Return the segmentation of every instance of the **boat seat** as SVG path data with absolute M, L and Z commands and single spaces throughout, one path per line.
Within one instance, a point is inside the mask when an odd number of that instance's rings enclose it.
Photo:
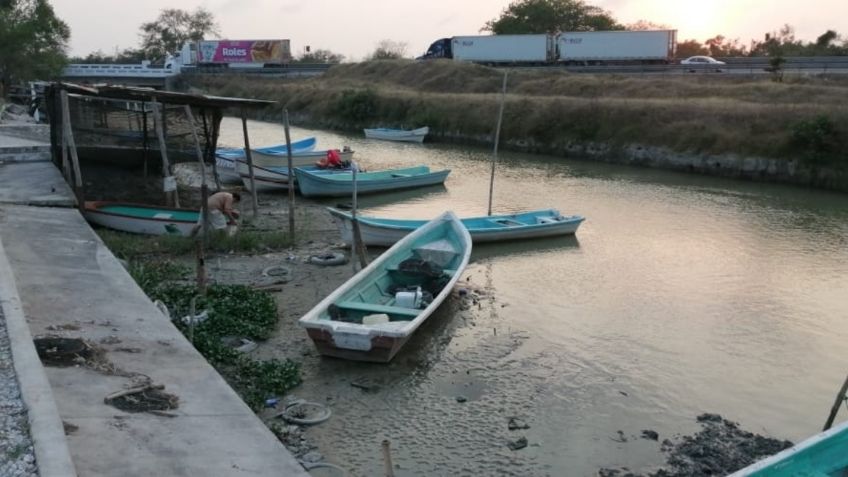
M 490 221 L 495 223 L 499 225 L 510 227 L 515 226 L 521 226 L 525 225 L 524 223 L 517 221 L 509 219 L 491 219 Z
M 423 310 L 417 309 L 368 303 L 348 301 L 336 303 L 337 308 L 372 313 L 383 313 L 391 315 L 398 315 L 410 317 L 415 317 Z
M 402 178 L 409 177 L 412 175 L 408 174 L 397 173 L 393 173 L 392 172 L 391 177 L 398 178 Z
M 536 217 L 536 223 L 539 224 L 548 224 L 555 223 L 559 222 L 559 219 L 555 217 Z

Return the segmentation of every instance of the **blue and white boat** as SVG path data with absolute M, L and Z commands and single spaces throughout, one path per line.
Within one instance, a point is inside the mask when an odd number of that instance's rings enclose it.
M 418 166 L 416 167 L 370 172 L 357 173 L 357 192 L 363 194 L 374 193 L 443 184 L 451 170 L 444 170 L 433 172 L 426 166 Z M 352 194 L 353 186 L 353 173 L 343 173 L 327 175 L 314 173 L 305 169 L 295 168 L 295 174 L 301 194 L 306 197 L 337 196 L 347 196 Z
M 218 148 L 216 151 L 216 164 L 220 178 L 223 182 L 232 183 L 240 182 L 240 177 L 236 169 L 236 163 L 239 161 L 246 161 L 246 155 L 243 148 Z M 317 141 L 315 137 L 308 137 L 291 143 L 293 155 L 311 152 L 315 148 Z M 253 149 L 251 151 L 254 157 L 260 154 L 273 154 L 276 156 L 287 157 L 287 148 L 285 144 L 277 145 Z
M 257 192 L 287 191 L 291 181 L 297 188 L 296 178 L 292 178 L 290 173 L 288 167 L 270 167 L 254 166 L 254 183 Z M 316 165 L 300 166 L 300 167 L 315 174 L 330 174 L 350 172 L 350 167 L 338 169 L 334 168 L 320 168 Z M 246 190 L 252 190 L 251 187 L 249 168 L 245 162 L 237 161 L 237 171 Z
M 835 427 L 811 437 L 779 453 L 751 465 L 730 475 L 730 477 L 780 477 L 811 476 L 832 477 L 848 475 L 848 421 Z
M 364 129 L 365 136 L 369 139 L 376 139 L 394 141 L 422 143 L 429 131 L 429 127 L 423 127 L 412 130 L 408 130 L 385 128 Z
M 585 219 L 579 215 L 564 216 L 554 209 L 543 209 L 513 214 L 464 218 L 460 219 L 462 223 L 468 230 L 474 243 L 527 239 L 575 234 L 579 226 Z M 425 224 L 427 220 L 395 219 L 357 216 L 362 240 L 366 245 L 383 246 L 391 246 L 408 234 Z M 331 215 L 346 243 L 351 244 L 353 227 L 351 214 L 340 210 L 327 207 L 328 211 Z

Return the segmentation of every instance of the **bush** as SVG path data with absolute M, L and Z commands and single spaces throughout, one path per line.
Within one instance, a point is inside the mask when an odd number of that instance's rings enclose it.
M 369 90 L 352 90 L 344 91 L 336 106 L 340 117 L 345 120 L 356 125 L 361 125 L 366 123 L 376 117 L 378 102 L 376 91 Z
M 839 136 L 834 123 L 826 115 L 821 115 L 812 119 L 804 120 L 794 123 L 791 128 L 791 143 L 801 153 L 803 158 L 809 162 L 819 164 L 835 161 L 841 148 L 839 142 Z

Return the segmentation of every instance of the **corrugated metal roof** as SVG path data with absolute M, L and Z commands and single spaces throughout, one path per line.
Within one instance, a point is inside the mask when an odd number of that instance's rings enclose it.
M 85 96 L 136 101 L 157 101 L 161 103 L 187 105 L 198 107 L 227 108 L 262 108 L 277 103 L 273 101 L 225 97 L 165 91 L 148 88 L 122 86 L 105 84 L 101 85 L 84 86 L 71 83 L 55 83 L 61 89 L 65 89 L 70 93 Z

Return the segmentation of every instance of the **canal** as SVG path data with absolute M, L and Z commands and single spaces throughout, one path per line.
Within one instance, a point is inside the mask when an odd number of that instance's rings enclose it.
M 659 442 L 697 431 L 695 416 L 704 412 L 717 413 L 751 431 L 797 441 L 820 430 L 848 368 L 848 195 L 551 157 L 501 152 L 495 181 L 494 212 L 501 213 L 550 207 L 587 217 L 576 236 L 476 247 L 462 280 L 479 300 L 455 298 L 441 308 L 388 366 L 304 356 L 304 384 L 292 392 L 299 397 L 331 404 L 333 419 L 306 432 L 325 457 L 361 476 L 382 475 L 380 441 L 390 438 L 398 475 L 593 475 L 601 467 L 622 467 L 644 472 L 664 461 L 658 442 L 638 438 L 645 428 L 659 432 Z M 317 135 L 319 148 L 351 146 L 361 167 L 373 170 L 422 164 L 453 170 L 444 186 L 361 198 L 362 214 L 398 218 L 429 218 L 449 208 L 462 216 L 486 215 L 491 151 L 477 148 L 437 144 L 409 145 L 366 140 L 361 136 L 293 128 L 292 138 Z M 282 128 L 274 123 L 250 122 L 253 146 L 284 142 Z M 240 145 L 241 123 L 228 117 L 222 125 L 222 144 Z M 524 436 L 530 445 L 514 452 L 506 443 Z M 521 418 L 530 429 L 508 430 L 510 417 Z M 300 316 L 283 316 L 291 324 Z

